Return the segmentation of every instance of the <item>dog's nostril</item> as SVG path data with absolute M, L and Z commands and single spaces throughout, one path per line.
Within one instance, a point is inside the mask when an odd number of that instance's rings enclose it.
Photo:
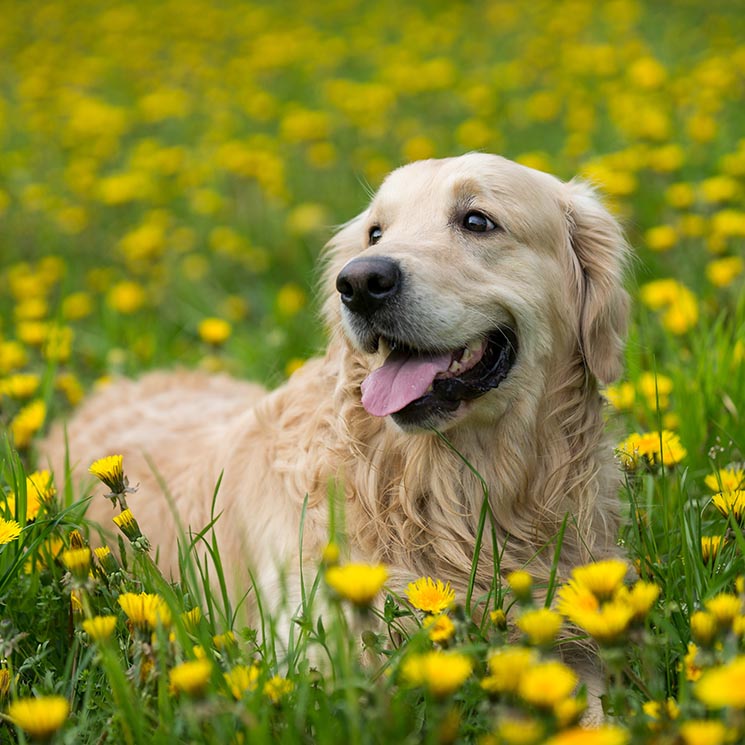
M 401 278 L 401 272 L 398 263 L 385 257 L 361 257 L 348 263 L 337 276 L 336 287 L 341 297 L 342 302 L 352 311 L 363 314 L 369 314 L 378 308 L 389 299 L 397 294 L 400 288 Z

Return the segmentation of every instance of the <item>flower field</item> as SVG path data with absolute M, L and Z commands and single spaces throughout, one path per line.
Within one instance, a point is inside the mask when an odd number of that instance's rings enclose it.
M 734 2 L 423 0 L 417 3 L 203 1 L 5 3 L 0 27 L 0 742 L 127 743 L 479 743 L 482 745 L 718 744 L 745 741 L 745 14 Z M 608 426 L 615 432 L 625 520 L 619 539 L 637 576 L 616 560 L 581 567 L 548 590 L 547 608 L 537 602 L 529 566 L 501 581 L 491 598 L 459 598 L 445 577 L 421 577 L 401 597 L 387 590 L 386 567 L 345 564 L 343 539 L 333 534 L 284 636 L 272 617 L 248 618 L 244 605 L 207 582 L 207 569 L 185 552 L 180 583 L 166 582 L 137 523 L 137 503 L 148 496 L 133 489 L 115 452 L 90 466 L 111 491 L 120 538 L 116 545 L 92 548 L 84 495 L 63 474 L 49 474 L 35 446 L 50 424 L 113 376 L 175 364 L 225 372 L 276 386 L 324 345 L 318 316 L 316 257 L 335 227 L 359 212 L 389 170 L 411 160 L 485 150 L 567 178 L 579 174 L 597 185 L 623 222 L 636 258 L 627 284 L 635 301 L 623 379 L 607 388 Z M 593 639 L 605 666 L 601 703 L 588 694 L 556 646 L 571 633 Z M 213 580 L 229 572 L 205 528 Z

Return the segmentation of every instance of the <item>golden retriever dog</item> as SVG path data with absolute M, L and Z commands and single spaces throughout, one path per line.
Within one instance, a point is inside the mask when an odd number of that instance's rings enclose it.
M 139 380 L 117 380 L 91 395 L 65 426 L 75 478 L 84 478 L 92 460 L 121 452 L 130 482 L 140 484 L 129 504 L 167 572 L 177 568 L 177 535 L 168 498 L 185 526 L 198 530 L 209 522 L 213 493 L 222 473 L 216 500 L 216 532 L 223 560 L 245 591 L 249 567 L 265 596 L 293 588 L 300 569 L 301 514 L 307 498 L 301 556 L 314 568 L 329 537 L 330 492 L 343 496 L 349 558 L 388 564 L 394 591 L 423 574 L 451 581 L 462 602 L 471 571 L 485 494 L 503 573 L 525 566 L 538 583 L 548 581 L 559 533 L 564 525 L 558 573 L 562 577 L 574 566 L 615 552 L 618 522 L 618 474 L 611 446 L 604 435 L 603 400 L 598 387 L 620 375 L 628 304 L 621 280 L 628 251 L 619 226 L 587 184 L 559 179 L 494 155 L 476 154 L 412 163 L 390 173 L 367 209 L 340 229 L 326 248 L 322 289 L 330 340 L 324 356 L 310 360 L 276 391 L 223 376 L 181 371 L 148 373 Z M 488 521 L 475 573 L 476 596 L 491 587 L 496 559 Z M 65 438 L 58 424 L 42 451 L 59 476 L 63 471 Z M 96 496 L 88 514 L 110 525 L 111 506 Z

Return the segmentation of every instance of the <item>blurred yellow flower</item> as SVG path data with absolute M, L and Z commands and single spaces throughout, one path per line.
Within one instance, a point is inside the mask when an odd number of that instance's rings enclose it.
M 696 642 L 706 647 L 711 644 L 717 632 L 717 621 L 713 614 L 708 612 L 699 610 L 692 613 L 690 619 L 690 623 L 691 635 Z
M 22 729 L 33 738 L 43 741 L 48 739 L 64 724 L 68 717 L 70 709 L 67 700 L 61 696 L 44 696 L 36 698 L 17 699 L 8 706 L 8 715 L 13 723 Z
M 545 727 L 541 722 L 534 719 L 520 718 L 515 718 L 511 716 L 504 716 L 499 718 L 496 729 L 497 741 L 506 745 L 537 745 L 544 741 L 545 733 Z
M 185 693 L 190 696 L 197 697 L 201 696 L 204 692 L 211 677 L 212 671 L 212 662 L 206 659 L 188 660 L 178 665 L 169 671 L 169 681 L 171 689 L 176 692 Z
M 699 679 L 694 685 L 694 695 L 709 708 L 716 709 L 727 707 L 739 709 L 745 709 L 745 656 L 739 656 L 719 667 L 704 671 Z
M 71 549 L 62 552 L 60 556 L 60 560 L 67 570 L 74 576 L 80 579 L 86 579 L 91 565 L 91 550 L 88 546 L 83 548 Z
M 331 566 L 326 570 L 325 577 L 327 584 L 341 597 L 359 606 L 366 606 L 370 604 L 382 589 L 388 577 L 388 571 L 384 565 L 353 564 Z
M 524 671 L 520 678 L 517 690 L 518 696 L 531 705 L 543 708 L 551 708 L 571 695 L 578 682 L 576 674 L 564 664 L 558 661 L 548 661 L 535 664 Z
M 614 385 L 608 385 L 604 390 L 604 395 L 613 408 L 619 411 L 631 411 L 635 400 L 635 388 L 633 383 L 629 382 L 624 382 Z
M 291 693 L 294 689 L 294 685 L 293 681 L 279 675 L 275 675 L 264 683 L 263 692 L 275 706 L 280 703 L 282 699 Z
M 704 601 L 704 607 L 715 619 L 719 628 L 723 630 L 731 627 L 733 621 L 742 612 L 742 600 L 739 596 L 728 593 L 721 593 Z
M 305 291 L 297 285 L 292 283 L 289 283 L 282 286 L 278 292 L 276 300 L 276 306 L 279 314 L 284 317 L 288 318 L 296 315 L 306 305 L 307 299 Z
M 710 474 L 705 477 L 705 483 L 711 490 L 715 492 L 736 491 L 745 485 L 745 470 L 737 466 L 732 465 L 718 470 L 715 474 Z
M 458 690 L 470 675 L 473 667 L 471 660 L 465 654 L 436 650 L 421 654 L 411 654 L 405 658 L 401 666 L 401 673 L 405 681 L 412 685 L 426 687 L 433 696 L 440 698 L 450 695 Z
M 113 286 L 107 295 L 106 302 L 114 310 L 124 315 L 129 315 L 135 313 L 142 308 L 145 303 L 146 295 L 142 286 L 132 281 L 121 281 Z
M 637 387 L 640 393 L 646 398 L 649 408 L 656 411 L 658 409 L 663 410 L 667 408 L 669 404 L 669 397 L 673 389 L 673 381 L 668 377 L 659 373 L 647 372 L 642 372 L 637 381 Z
M 100 642 L 105 641 L 111 637 L 116 627 L 116 616 L 110 615 L 96 616 L 92 618 L 84 620 L 82 624 L 83 630 L 96 642 Z
M 738 256 L 731 256 L 712 261 L 707 264 L 705 270 L 708 280 L 717 287 L 728 287 L 738 277 L 742 274 L 745 264 L 742 257 Z
M 455 626 L 449 617 L 444 614 L 433 616 L 427 616 L 423 622 L 423 627 L 428 630 L 429 639 L 436 643 L 443 643 L 451 639 L 455 632 Z
M 15 447 L 19 449 L 26 449 L 30 444 L 34 435 L 39 431 L 45 422 L 47 410 L 46 404 L 43 400 L 37 399 L 28 404 L 21 409 L 12 420 L 10 426 L 10 430 L 12 434 Z
M 631 740 L 630 733 L 626 730 L 615 725 L 606 724 L 598 727 L 584 727 L 580 726 L 565 730 L 545 741 L 542 745 L 627 745 Z
M 687 646 L 687 652 L 683 659 L 683 663 L 682 666 L 685 673 L 686 680 L 691 681 L 696 681 L 701 677 L 702 671 L 702 667 L 697 663 L 698 649 L 697 645 L 693 642 L 689 642 Z
M 430 577 L 423 577 L 407 585 L 407 597 L 412 606 L 427 613 L 434 614 L 442 613 L 455 602 L 455 593 L 452 589 L 449 582 L 445 584 L 440 580 L 434 580 Z
M 481 687 L 490 694 L 512 693 L 516 691 L 522 676 L 527 669 L 538 661 L 537 651 L 528 648 L 512 646 L 500 647 L 489 655 L 487 659 L 489 674 L 481 682 Z
M 255 690 L 258 684 L 259 672 L 259 667 L 255 665 L 248 666 L 240 665 L 233 668 L 228 672 L 224 673 L 225 680 L 234 698 L 239 699 L 247 692 Z
M 123 593 L 118 598 L 118 603 L 133 625 L 137 628 L 147 630 L 155 629 L 158 625 L 169 626 L 171 622 L 171 616 L 169 607 L 159 595 L 142 592 L 140 593 Z
M 533 580 L 530 574 L 524 570 L 518 570 L 510 573 L 505 577 L 506 581 L 516 598 L 521 601 L 526 601 L 530 600 L 532 588 Z
M 716 720 L 689 720 L 681 724 L 679 731 L 684 744 L 687 745 L 722 745 L 726 742 L 731 742 L 730 734 L 723 722 Z
M 670 225 L 661 225 L 647 230 L 645 234 L 645 241 L 648 247 L 653 251 L 661 252 L 670 250 L 675 246 L 678 240 L 678 234 L 674 227 Z
M 621 584 L 629 568 L 625 561 L 618 559 L 607 559 L 572 568 L 571 579 L 591 592 L 600 600 L 611 598 Z
M 624 586 L 620 587 L 616 595 L 616 599 L 630 608 L 633 614 L 632 620 L 637 621 L 643 620 L 647 615 L 656 601 L 660 594 L 661 588 L 657 585 L 653 583 L 640 580 L 635 583 L 630 589 Z
M 517 627 L 525 634 L 530 644 L 537 646 L 545 646 L 553 642 L 561 627 L 563 619 L 558 612 L 545 608 L 540 608 L 524 611 L 519 617 L 516 622 Z
M 213 317 L 202 319 L 198 326 L 198 333 L 201 340 L 209 344 L 216 346 L 224 344 L 230 336 L 232 332 L 232 327 L 230 323 L 224 319 Z

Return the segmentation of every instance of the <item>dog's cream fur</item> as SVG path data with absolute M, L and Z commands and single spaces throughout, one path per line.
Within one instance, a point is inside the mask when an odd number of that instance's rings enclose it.
M 557 533 L 567 515 L 559 572 L 565 575 L 572 566 L 613 553 L 617 534 L 617 474 L 611 447 L 604 436 L 603 403 L 597 387 L 619 376 L 628 300 L 621 283 L 627 249 L 618 225 L 586 184 L 566 182 L 495 156 L 471 153 L 459 158 L 418 162 L 392 172 L 366 211 L 342 228 L 326 248 L 323 292 L 331 341 L 323 357 L 309 361 L 274 392 L 224 377 L 185 372 L 155 372 L 137 381 L 119 380 L 92 394 L 67 424 L 70 458 L 80 478 L 95 458 L 121 452 L 130 482 L 141 485 L 129 504 L 166 568 L 175 569 L 177 535 L 163 490 L 167 487 L 183 524 L 198 530 L 208 522 L 213 491 L 221 473 L 216 530 L 224 563 L 245 586 L 249 566 L 266 594 L 275 592 L 279 572 L 298 572 L 300 513 L 307 494 L 303 555 L 314 565 L 328 539 L 328 497 L 331 487 L 345 494 L 346 531 L 352 558 L 389 564 L 395 589 L 423 574 L 451 581 L 462 592 L 470 574 L 484 490 L 464 459 L 484 478 L 499 540 L 503 573 L 525 565 L 540 582 L 549 576 Z M 398 309 L 407 334 L 425 344 L 456 349 L 502 322 L 515 323 L 520 344 L 516 364 L 499 387 L 464 405 L 441 426 L 450 444 L 430 430 L 404 431 L 388 418 L 371 417 L 360 404 L 360 383 L 384 358 L 355 347 L 354 329 L 333 285 L 337 274 L 352 258 L 362 255 L 387 256 L 399 262 L 407 279 L 408 294 Z M 463 210 L 481 209 L 500 226 L 489 233 L 469 233 L 458 223 Z M 478 588 L 489 588 L 493 572 L 492 544 L 487 527 L 476 576 Z M 65 446 L 59 425 L 43 448 L 43 455 L 61 475 Z M 108 523 L 112 508 L 96 497 L 88 514 Z M 367 245 L 373 223 L 383 230 L 379 244 Z

